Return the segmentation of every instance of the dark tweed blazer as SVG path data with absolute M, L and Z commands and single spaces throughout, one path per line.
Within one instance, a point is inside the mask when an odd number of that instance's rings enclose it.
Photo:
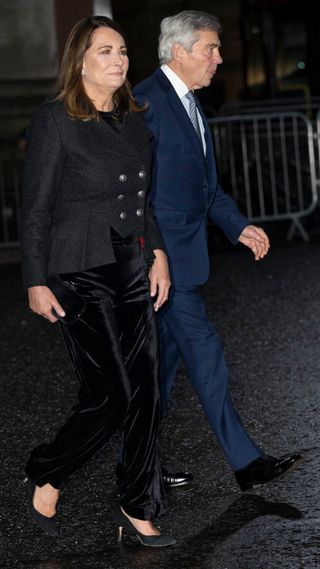
M 129 113 L 124 120 L 119 133 L 103 120 L 80 121 L 69 118 L 61 102 L 51 101 L 42 104 L 32 121 L 28 131 L 27 150 L 22 203 L 21 226 L 21 243 L 24 287 L 46 284 L 48 275 L 53 274 L 79 271 L 115 262 L 109 228 L 114 228 L 122 237 L 131 234 L 144 237 L 147 255 L 152 256 L 152 250 L 164 248 L 162 240 L 146 196 L 148 190 L 151 155 L 150 141 L 151 135 L 140 113 Z

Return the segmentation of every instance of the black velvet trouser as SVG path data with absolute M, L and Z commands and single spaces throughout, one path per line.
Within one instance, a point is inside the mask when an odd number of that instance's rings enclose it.
M 158 389 L 158 344 L 155 318 L 149 290 L 148 270 L 137 238 L 131 237 L 124 239 L 113 237 L 116 263 L 77 273 L 62 275 L 63 279 L 73 283 L 75 290 L 87 301 L 87 308 L 79 320 L 70 326 L 62 325 L 65 341 L 80 382 L 79 399 L 73 414 L 57 434 L 52 443 L 39 446 L 32 451 L 26 469 L 28 476 L 40 486 L 48 483 L 59 489 L 65 479 L 93 455 L 110 437 L 119 428 L 123 436 L 122 475 L 120 490 L 120 502 L 127 514 L 139 519 L 151 519 L 162 512 L 165 502 L 163 485 L 158 455 L 159 396 Z

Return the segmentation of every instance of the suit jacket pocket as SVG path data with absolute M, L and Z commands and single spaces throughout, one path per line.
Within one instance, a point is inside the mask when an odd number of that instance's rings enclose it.
M 187 212 L 174 210 L 162 210 L 156 209 L 155 214 L 159 221 L 161 225 L 184 226 L 187 222 Z

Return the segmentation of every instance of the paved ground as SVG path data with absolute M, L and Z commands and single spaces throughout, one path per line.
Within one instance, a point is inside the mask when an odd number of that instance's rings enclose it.
M 69 536 L 58 542 L 42 533 L 28 518 L 26 488 L 23 483 L 25 462 L 30 450 L 36 443 L 46 440 L 65 418 L 74 401 L 77 385 L 65 352 L 58 327 L 50 325 L 29 313 L 20 285 L 20 267 L 16 264 L 0 265 L 0 308 L 1 320 L 0 359 L 1 504 L 0 519 L 1 541 L 0 567 L 39 569 L 103 568 L 108 569 L 314 569 L 320 567 L 319 446 L 320 357 L 319 348 L 320 306 L 320 239 L 310 243 L 275 241 L 267 259 L 256 264 L 245 249 L 220 244 L 214 256 L 212 277 L 204 290 L 209 310 L 223 341 L 230 370 L 230 384 L 235 402 L 250 433 L 269 452 L 277 456 L 290 451 L 302 451 L 305 457 L 305 463 L 289 476 L 253 493 L 241 494 L 232 473 L 214 440 L 182 368 L 175 390 L 170 414 L 162 427 L 161 446 L 162 462 L 170 468 L 183 467 L 193 472 L 196 481 L 192 487 L 173 491 L 168 495 L 169 513 L 160 520 L 162 529 L 176 535 L 178 546 L 161 551 L 144 548 L 129 536 L 121 548 L 116 544 L 113 511 L 116 500 L 113 478 L 118 437 L 66 483 L 61 500 L 61 521 Z

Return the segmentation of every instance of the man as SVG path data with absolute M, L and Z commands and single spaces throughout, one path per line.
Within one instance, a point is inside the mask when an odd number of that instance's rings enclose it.
M 207 244 L 207 221 L 213 221 L 234 244 L 240 242 L 251 249 L 256 260 L 262 259 L 269 250 L 269 239 L 263 230 L 250 224 L 237 208 L 231 197 L 224 193 L 218 182 L 212 141 L 206 118 L 193 92 L 209 85 L 222 61 L 219 49 L 221 28 L 216 17 L 199 11 L 185 11 L 162 20 L 159 44 L 159 55 L 161 67 L 133 90 L 139 103 L 148 103 L 145 113 L 146 122 L 153 133 L 154 158 L 152 182 L 150 197 L 165 244 L 171 271 L 172 287 L 168 303 L 158 314 L 160 345 L 160 387 L 163 409 L 166 410 L 180 360 L 183 359 L 194 389 L 242 491 L 267 482 L 287 472 L 303 458 L 299 454 L 288 455 L 280 459 L 265 455 L 247 434 L 233 405 L 228 389 L 228 374 L 220 341 L 215 330 L 209 320 L 198 287 L 208 279 L 209 263 Z M 164 479 L 168 487 L 189 483 L 193 476 L 186 473 L 171 474 L 164 470 Z

